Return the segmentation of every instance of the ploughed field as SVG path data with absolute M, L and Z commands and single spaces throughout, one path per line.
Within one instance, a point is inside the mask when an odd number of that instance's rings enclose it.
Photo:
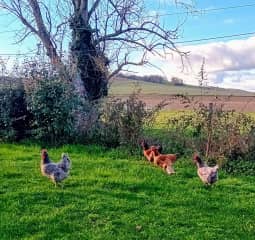
M 181 86 L 174 86 L 170 84 L 163 84 L 140 81 L 136 81 L 129 79 L 125 79 L 119 78 L 113 80 L 110 85 L 110 95 L 116 96 L 122 98 L 126 98 L 136 89 L 141 89 L 140 98 L 150 107 L 154 106 L 163 100 L 168 100 L 170 104 L 165 107 L 166 110 L 182 110 L 186 109 L 193 110 L 199 102 L 206 104 L 210 102 L 216 103 L 224 105 L 224 109 L 231 110 L 233 109 L 237 111 L 246 112 L 255 112 L 255 93 L 234 89 L 227 89 L 211 87 L 206 87 L 201 90 L 201 88 L 194 86 L 187 85 Z M 183 104 L 181 98 L 175 98 L 172 96 L 177 94 L 187 96 L 191 102 L 189 105 Z

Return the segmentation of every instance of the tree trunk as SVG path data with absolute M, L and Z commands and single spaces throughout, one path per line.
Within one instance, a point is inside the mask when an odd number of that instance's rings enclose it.
M 73 64 L 73 73 L 72 80 L 74 87 L 81 98 L 84 98 L 90 100 L 95 100 L 107 95 L 107 75 L 106 58 L 96 48 L 93 43 L 93 36 L 92 31 L 88 23 L 88 0 L 73 0 L 74 12 L 73 18 L 71 20 L 70 26 L 73 30 L 72 35 L 72 43 L 71 48 Z M 61 70 L 63 65 L 49 34 L 44 23 L 38 1 L 29 0 L 29 3 L 32 9 L 39 31 L 34 30 L 41 40 L 46 48 L 47 54 L 51 60 L 52 64 Z
M 84 96 L 89 100 L 95 100 L 107 95 L 108 94 L 107 83 L 107 60 L 99 50 L 95 46 L 93 43 L 93 37 L 92 30 L 84 17 L 79 9 L 75 9 L 74 17 L 72 18 L 70 26 L 72 30 L 72 43 L 71 48 L 73 64 L 76 68 L 75 84 L 77 88 L 78 87 L 84 84 Z
M 38 2 L 33 0 L 30 0 L 28 1 L 32 9 L 33 15 L 35 18 L 36 23 L 38 30 L 39 31 L 34 30 L 30 28 L 30 29 L 36 33 L 41 40 L 46 50 L 46 53 L 49 58 L 54 66 L 59 66 L 57 65 L 61 64 L 61 60 L 54 45 L 49 32 L 48 32 L 43 20 L 40 7 Z M 29 27 L 25 22 L 24 24 L 28 27 Z

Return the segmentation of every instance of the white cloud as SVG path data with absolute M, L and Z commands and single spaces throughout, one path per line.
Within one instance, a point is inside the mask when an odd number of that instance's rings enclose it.
M 226 24 L 231 24 L 235 23 L 235 20 L 231 18 L 227 18 L 229 19 L 224 19 L 223 23 Z
M 166 11 L 162 10 L 152 10 L 148 11 L 148 12 L 147 16 L 154 17 L 158 17 L 158 16 L 166 14 Z
M 169 5 L 180 6 L 192 6 L 194 5 L 194 1 L 192 0 L 159 0 L 157 1 L 161 4 Z
M 160 66 L 170 80 L 172 76 L 181 77 L 186 83 L 196 85 L 198 84 L 197 76 L 202 64 L 203 58 L 205 58 L 205 69 L 208 74 L 208 84 L 221 87 L 245 89 L 246 90 L 255 91 L 255 37 L 251 37 L 247 39 L 237 40 L 232 40 L 225 42 L 218 42 L 182 47 L 181 50 L 190 52 L 188 59 L 185 63 L 185 67 L 184 71 L 180 71 L 182 66 L 180 59 L 176 54 L 170 56 L 163 60 L 158 57 L 152 56 L 150 58 L 154 64 Z
M 190 50 L 190 59 L 194 66 L 200 63 L 197 61 L 202 59 L 201 58 L 205 57 L 208 69 L 211 72 L 221 71 L 222 70 L 227 71 L 231 71 L 246 70 L 255 68 L 255 55 L 251 53 L 255 52 L 255 37 L 253 37 L 243 40 L 233 40 L 226 42 L 219 42 L 200 45 L 193 46 L 189 46 L 185 47 L 185 50 Z

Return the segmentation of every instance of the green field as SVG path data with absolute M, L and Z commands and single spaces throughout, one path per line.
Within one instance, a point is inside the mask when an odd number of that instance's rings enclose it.
M 201 90 L 199 87 L 190 85 L 176 86 L 167 83 L 163 84 L 141 81 L 137 81 L 130 79 L 122 78 L 118 78 L 111 81 L 109 90 L 111 95 L 129 95 L 134 91 L 135 87 L 142 88 L 142 94 L 149 95 L 172 95 L 176 94 L 193 95 L 201 95 Z M 202 91 L 202 95 L 206 95 L 229 96 L 231 95 L 236 96 L 254 96 L 254 93 L 249 92 L 236 89 L 228 89 L 212 87 L 205 87 Z
M 50 156 L 55 160 L 59 160 L 61 152 L 68 152 L 72 160 L 71 176 L 65 181 L 64 188 L 57 188 L 45 177 L 41 176 L 39 168 L 40 158 L 40 149 L 39 145 L 19 144 L 0 144 L 0 211 L 0 226 L 1 240 L 10 239 L 102 239 L 107 240 L 118 239 L 151 239 L 155 240 L 184 239 L 204 240 L 215 239 L 254 239 L 255 233 L 255 177 L 235 176 L 228 175 L 220 171 L 220 179 L 217 184 L 209 188 L 202 185 L 196 174 L 196 170 L 190 159 L 180 158 L 175 167 L 176 175 L 168 176 L 160 169 L 148 163 L 141 155 L 131 156 L 120 149 L 109 150 L 95 146 L 79 146 L 69 145 L 58 148 L 48 148 Z

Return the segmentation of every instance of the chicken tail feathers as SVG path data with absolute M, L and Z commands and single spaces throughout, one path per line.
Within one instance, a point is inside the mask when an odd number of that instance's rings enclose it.
M 68 172 L 70 168 L 71 162 L 67 154 L 63 153 L 62 152 L 61 158 L 62 156 L 62 160 L 58 163 L 58 167 L 60 167 L 63 171 Z
M 214 170 L 217 171 L 219 169 L 219 165 L 218 164 L 214 166 Z

